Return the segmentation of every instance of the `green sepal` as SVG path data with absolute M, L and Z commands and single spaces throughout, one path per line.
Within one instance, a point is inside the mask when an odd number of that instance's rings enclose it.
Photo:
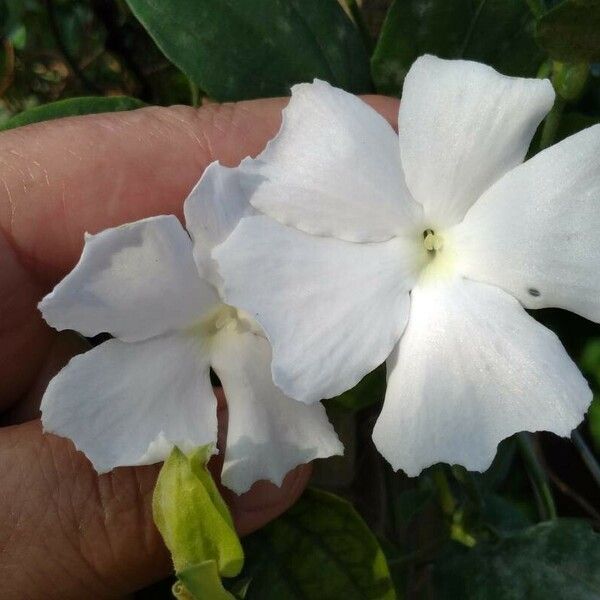
M 196 449 L 187 456 L 177 448 L 173 450 L 160 472 L 153 496 L 153 510 L 154 520 L 171 554 L 177 575 L 191 594 L 198 596 L 191 587 L 201 574 L 207 580 L 202 584 L 215 587 L 219 577 L 233 577 L 241 571 L 244 559 L 241 543 L 235 531 L 230 513 L 218 490 L 206 465 L 212 453 L 212 444 Z
M 215 600 L 235 600 L 235 596 L 228 592 L 223 586 L 218 572 L 216 560 L 209 560 L 176 573 L 179 581 L 173 586 L 173 595 L 179 600 L 202 600 L 206 599 Z

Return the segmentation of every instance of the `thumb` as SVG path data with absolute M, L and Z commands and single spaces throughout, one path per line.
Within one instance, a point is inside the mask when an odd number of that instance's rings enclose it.
M 170 558 L 153 523 L 151 507 L 152 492 L 161 465 L 118 469 L 99 477 L 87 459 L 66 439 L 42 433 L 40 420 L 0 428 L 0 576 L 4 600 L 19 600 L 23 598 L 53 600 L 114 598 L 130 593 L 166 576 L 171 570 Z M 287 509 L 301 495 L 310 474 L 310 466 L 302 466 L 289 473 L 281 488 L 260 481 L 246 494 L 238 496 L 224 489 L 224 497 L 230 506 L 238 532 L 243 535 L 262 526 Z M 221 402 L 220 425 L 226 418 L 226 410 Z M 216 461 L 212 468 L 218 472 L 220 465 Z

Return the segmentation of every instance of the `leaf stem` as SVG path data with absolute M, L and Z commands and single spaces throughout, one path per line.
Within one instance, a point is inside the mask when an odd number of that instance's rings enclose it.
M 447 516 L 452 517 L 456 509 L 456 501 L 452 493 L 448 480 L 444 471 L 443 465 L 439 465 L 433 469 L 432 478 L 436 486 L 442 512 Z
M 600 487 L 600 466 L 596 458 L 591 450 L 588 446 L 580 432 L 576 429 L 571 433 L 571 438 L 581 457 L 597 485 Z
M 192 106 L 196 108 L 199 106 L 200 98 L 199 88 L 192 80 L 188 78 L 188 82 L 190 91 L 190 101 Z
M 553 144 L 555 139 L 566 102 L 561 97 L 557 95 L 553 108 L 551 110 L 545 118 L 540 140 L 539 149 L 541 151 Z
M 354 22 L 357 28 L 368 53 L 371 54 L 374 49 L 374 41 L 366 25 L 361 9 L 356 0 L 346 0 L 346 4 Z
M 521 432 L 517 436 L 523 459 L 527 468 L 530 479 L 537 499 L 540 516 L 543 520 L 551 520 L 556 519 L 557 515 L 555 504 L 546 474 L 538 457 L 535 448 L 533 440 L 533 435 L 527 432 Z
M 528 6 L 533 14 L 536 18 L 540 18 L 546 11 L 545 4 L 543 0 L 526 0 Z
M 394 537 L 394 541 L 398 540 L 402 531 L 402 523 L 401 516 L 399 513 L 399 495 L 397 475 L 388 465 L 384 465 L 383 472 L 384 485 L 386 497 L 387 513 L 389 516 L 391 529 Z

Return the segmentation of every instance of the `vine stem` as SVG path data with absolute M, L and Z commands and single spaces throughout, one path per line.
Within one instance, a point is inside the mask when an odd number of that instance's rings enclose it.
M 535 17 L 539 18 L 546 12 L 546 8 L 545 4 L 543 0 L 526 0 L 528 6 Z
M 361 9 L 356 0 L 346 0 L 346 4 L 354 22 L 358 29 L 365 47 L 369 54 L 374 50 L 374 41 L 365 23 Z
M 543 150 L 551 145 L 555 139 L 566 102 L 559 96 L 557 96 L 553 107 L 545 119 L 540 139 L 539 150 Z
M 552 520 L 557 518 L 557 513 L 554 501 L 547 477 L 538 457 L 534 446 L 532 434 L 525 432 L 520 432 L 517 437 L 524 461 L 538 501 L 540 515 L 543 520 Z
M 190 98 L 191 106 L 197 108 L 200 104 L 200 94 L 198 86 L 190 79 L 188 77 L 188 81 L 190 92 Z
M 442 511 L 447 517 L 452 517 L 456 509 L 456 501 L 453 495 L 447 478 L 442 466 L 439 466 L 434 469 L 432 473 L 432 478 L 436 486 Z
M 575 429 L 572 433 L 571 438 L 582 459 L 596 483 L 600 487 L 600 466 L 596 458 L 591 450 L 586 443 L 583 437 L 579 431 Z

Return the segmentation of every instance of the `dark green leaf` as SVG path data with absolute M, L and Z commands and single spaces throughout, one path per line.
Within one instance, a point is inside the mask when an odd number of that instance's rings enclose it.
M 8 32 L 8 24 L 10 16 L 9 9 L 6 3 L 6 0 L 0 0 L 0 36 L 4 37 Z
M 225 0 L 218 2 L 211 0 L 127 0 L 130 7 L 168 58 L 174 63 L 197 85 L 212 98 L 221 101 L 287 95 L 292 84 L 320 78 L 354 93 L 370 91 L 368 58 L 357 29 L 336 0 L 256 0 L 252 2 Z
M 588 375 L 595 389 L 600 389 L 600 338 L 591 338 L 585 345 L 579 362 L 582 370 Z
M 573 600 L 595 600 L 600 597 L 600 535 L 596 534 L 586 522 L 564 519 L 542 523 L 505 538 L 496 543 L 481 543 L 471 550 L 458 549 L 452 554 L 438 561 L 434 568 L 435 599 L 443 600 L 521 600 L 546 600 L 550 599 Z
M 595 448 L 600 452 L 600 347 L 600 338 L 592 338 L 585 345 L 580 361 L 580 365 L 583 371 L 588 377 L 591 386 L 595 393 L 594 399 L 588 411 L 586 418 L 588 424 L 589 432 Z
M 592 439 L 596 451 L 600 453 L 600 396 L 595 396 L 588 411 L 587 418 L 588 425 L 590 436 Z
M 398 515 L 398 524 L 402 527 L 407 527 L 411 522 L 434 498 L 434 493 L 433 489 L 423 488 L 415 488 L 398 493 L 396 508 Z
M 534 76 L 543 57 L 535 42 L 533 32 L 534 26 L 533 15 L 523 0 L 395 0 L 388 13 L 372 59 L 372 73 L 378 92 L 399 95 L 406 73 L 416 58 L 427 52 L 443 58 L 463 58 L 484 62 L 509 75 L 522 76 Z
M 507 477 L 513 463 L 517 446 L 517 442 L 513 436 L 502 441 L 498 446 L 496 454 L 490 467 L 484 473 L 473 473 L 472 475 L 482 488 L 488 490 L 497 489 L 504 481 Z
M 533 524 L 525 513 L 515 504 L 497 494 L 488 494 L 484 498 L 481 518 L 486 525 L 490 526 L 499 533 L 506 534 L 519 531 Z
M 0 32 L 3 36 L 11 34 L 16 27 L 20 24 L 26 9 L 25 2 L 22 0 L 0 0 L 1 30 Z
M 334 398 L 325 401 L 325 407 L 342 409 L 346 411 L 355 412 L 374 404 L 383 400 L 385 394 L 386 384 L 386 371 L 385 364 L 383 364 L 368 374 L 352 389 Z
M 566 0 L 548 12 L 537 23 L 537 38 L 540 45 L 548 51 L 552 58 L 559 61 L 575 63 L 580 62 L 592 62 L 600 60 L 600 0 Z
M 308 490 L 294 507 L 278 519 L 259 532 L 246 539 L 245 548 L 249 571 L 253 577 L 245 597 L 249 600 L 392 600 L 396 597 L 384 555 L 375 537 L 349 503 L 331 494 L 315 490 Z
M 123 96 L 101 97 L 94 97 L 90 96 L 63 100 L 40 106 L 27 110 L 14 116 L 0 126 L 0 131 L 14 128 L 34 123 L 72 116 L 100 113 L 132 110 L 146 106 L 143 102 L 134 98 Z

